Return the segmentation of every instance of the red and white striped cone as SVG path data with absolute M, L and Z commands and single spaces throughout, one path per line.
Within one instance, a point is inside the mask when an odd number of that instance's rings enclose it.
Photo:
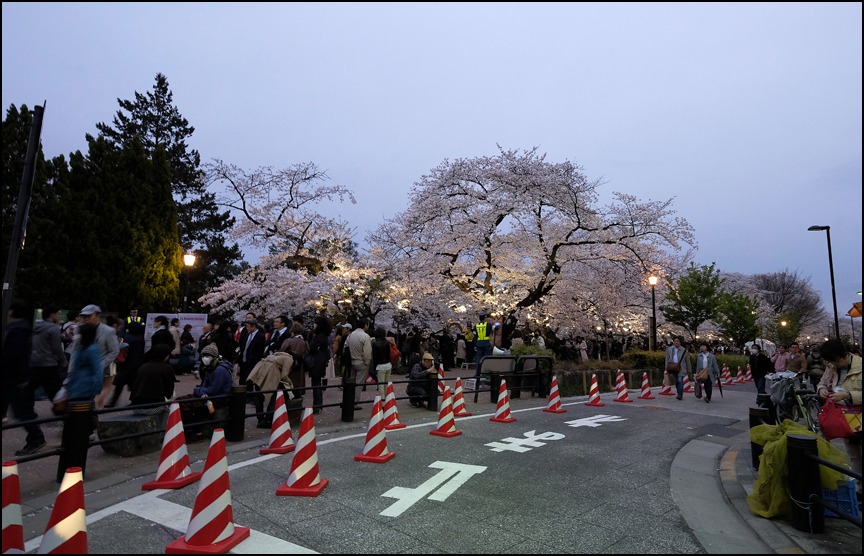
M 511 416 L 509 402 L 509 396 L 505 379 L 502 377 L 499 391 L 499 395 L 495 414 L 492 418 L 488 419 L 493 422 L 506 423 L 516 422 L 516 419 Z
M 672 385 L 667 383 L 675 381 L 671 381 L 668 372 L 664 370 L 664 376 L 663 383 L 667 385 L 662 386 L 660 392 L 659 390 L 659 395 L 665 395 L 669 396 L 676 395 L 672 389 Z
M 689 380 L 688 374 L 685 371 L 683 374 L 683 393 L 694 393 L 695 391 L 692 384 Z
M 282 390 L 278 390 L 276 396 L 275 408 L 271 428 L 271 433 L 268 447 L 259 450 L 259 454 L 263 455 L 270 454 L 283 454 L 291 452 L 295 450 L 295 445 L 292 438 L 292 432 L 284 400 L 284 395 Z
M 354 461 L 377 463 L 384 463 L 396 456 L 395 452 L 388 451 L 386 439 L 386 430 L 384 426 L 382 405 L 380 394 L 376 394 L 374 400 L 364 448 L 362 453 L 355 455 Z
M 641 392 L 637 399 L 654 399 L 656 398 L 652 395 L 649 380 L 648 373 L 643 371 L 643 374 L 641 388 Z M 671 387 L 670 389 L 670 395 L 671 393 Z
M 38 553 L 43 554 L 88 554 L 88 549 L 82 467 L 69 467 L 65 473 L 39 548 Z
M 204 473 L 192 511 L 186 534 L 166 547 L 165 553 L 226 553 L 250 536 L 250 528 L 234 526 L 224 431 L 218 427 L 213 433 L 204 468 Z
M 454 417 L 465 417 L 472 416 L 472 413 L 468 412 L 463 395 L 463 388 L 461 378 L 457 377 L 455 383 L 455 387 L 453 407 L 453 413 Z
M 731 375 L 731 371 L 728 366 L 724 366 L 723 370 L 721 372 L 721 377 L 723 381 L 723 385 L 729 386 L 734 385 L 734 382 Z
M 384 426 L 386 430 L 395 430 L 404 428 L 407 426 L 399 421 L 398 411 L 396 401 L 393 383 L 388 381 L 384 406 Z
M 23 534 L 23 527 L 21 507 L 20 487 L 17 462 L 13 461 L 5 461 L 2 466 L 2 554 L 23 554 L 25 548 Z
M 285 484 L 277 488 L 276 494 L 280 496 L 318 496 L 329 483 L 328 479 L 322 479 L 319 471 L 315 428 L 312 407 L 305 407 L 303 415 L 296 450 L 292 460 L 290 474 Z
M 745 382 L 745 378 L 741 368 L 739 365 L 737 372 L 737 375 L 735 381 L 736 384 L 742 384 Z
M 612 401 L 621 402 L 632 403 L 632 399 L 629 399 L 625 376 L 620 370 L 618 370 L 616 376 L 616 385 L 617 397 Z
M 553 373 L 549 398 L 547 407 L 542 411 L 552 413 L 564 413 L 567 411 L 561 407 L 559 391 L 558 387 L 557 376 Z
M 745 382 L 752 382 L 754 381 L 751 373 L 751 369 L 750 364 L 748 364 L 746 370 L 745 378 Z
M 171 403 L 170 409 L 158 467 L 155 480 L 142 485 L 142 490 L 167 489 L 176 489 L 184 487 L 200 479 L 203 472 L 192 472 L 187 451 L 183 424 L 178 403 Z
M 451 395 L 449 386 L 445 386 L 436 430 L 430 431 L 431 435 L 449 438 L 463 434 L 461 430 L 456 429 L 455 425 L 455 421 L 452 409 Z
M 438 374 L 438 388 L 439 394 L 443 395 L 445 386 L 444 377 L 444 372 L 443 365 L 439 363 Z
M 585 405 L 589 406 L 600 407 L 606 405 L 601 401 L 599 393 L 599 387 L 596 375 L 592 373 L 592 377 L 589 395 L 589 401 Z

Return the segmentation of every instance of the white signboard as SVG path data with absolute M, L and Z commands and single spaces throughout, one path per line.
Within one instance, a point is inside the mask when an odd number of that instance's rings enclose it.
M 169 322 L 174 318 L 179 318 L 180 322 L 178 329 L 182 335 L 184 325 L 189 324 L 193 327 L 190 331 L 197 345 L 198 340 L 202 333 L 203 327 L 207 322 L 208 314 L 184 313 L 175 314 L 173 313 L 160 313 L 148 313 L 145 317 L 145 351 L 149 351 L 151 344 L 151 340 L 152 336 L 155 331 L 154 322 L 155 318 L 161 315 L 166 317 Z

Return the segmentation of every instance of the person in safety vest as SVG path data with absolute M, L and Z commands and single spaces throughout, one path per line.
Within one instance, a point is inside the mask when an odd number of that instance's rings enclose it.
M 138 316 L 138 308 L 134 308 L 130 310 L 130 314 L 126 318 L 124 329 L 124 333 L 130 333 L 130 324 L 134 323 L 143 324 L 142 320 L 140 316 Z
M 478 315 L 479 321 L 473 328 L 475 338 L 476 368 L 480 370 L 480 363 L 484 357 L 491 355 L 492 349 L 490 339 L 490 335 L 492 331 L 491 327 L 486 321 L 487 315 L 484 311 Z

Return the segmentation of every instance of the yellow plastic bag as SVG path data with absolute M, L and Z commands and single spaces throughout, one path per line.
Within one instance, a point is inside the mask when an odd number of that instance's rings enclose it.
M 767 518 L 791 515 L 791 502 L 788 489 L 788 472 L 786 464 L 787 450 L 787 434 L 798 434 L 817 438 L 817 450 L 818 456 L 838 465 L 848 466 L 848 459 L 844 451 L 838 448 L 800 424 L 789 420 L 784 420 L 781 425 L 760 425 L 750 429 L 751 441 L 763 446 L 763 452 L 760 457 L 758 477 L 747 500 L 752 513 Z M 823 487 L 835 490 L 837 483 L 848 479 L 843 474 L 820 464 L 820 480 Z

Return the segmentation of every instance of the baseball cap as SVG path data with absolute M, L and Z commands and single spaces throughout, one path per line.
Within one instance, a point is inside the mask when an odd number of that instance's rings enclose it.
M 342 327 L 350 330 L 353 328 L 351 324 L 350 323 L 346 323 Z
M 89 304 L 82 309 L 78 314 L 82 316 L 87 316 L 91 315 L 95 313 L 103 313 L 100 307 L 94 304 Z
M 485 312 L 480 312 L 479 315 L 480 318 L 485 318 L 487 317 L 487 313 Z
M 425 353 L 424 354 L 422 357 L 423 360 L 433 360 L 434 362 L 434 358 L 429 352 Z

